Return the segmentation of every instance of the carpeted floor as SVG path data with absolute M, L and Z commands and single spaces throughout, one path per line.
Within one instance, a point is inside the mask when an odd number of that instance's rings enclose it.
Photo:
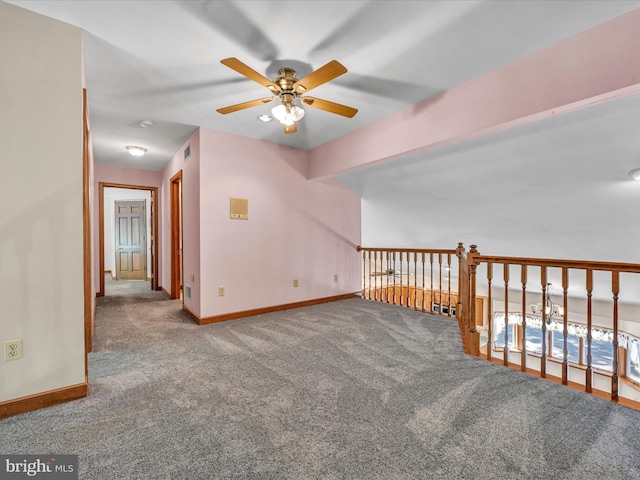
M 90 355 L 90 396 L 84 399 L 0 421 L 0 453 L 78 454 L 81 479 L 464 479 L 640 479 L 640 412 L 463 354 L 457 321 L 387 305 L 354 299 L 198 327 L 181 311 L 181 304 L 140 286 L 99 299 L 96 322 L 95 352 Z

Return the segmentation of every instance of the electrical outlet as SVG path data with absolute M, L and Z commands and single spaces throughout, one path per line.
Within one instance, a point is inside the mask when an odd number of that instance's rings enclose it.
M 219 288 L 218 286 L 218 295 L 220 296 L 224 296 L 225 294 L 225 288 L 224 286 L 220 286 Z
M 333 279 L 336 284 L 338 281 L 338 275 L 336 274 L 335 273 Z
M 297 287 L 296 288 L 299 286 L 299 282 L 298 279 L 294 279 L 293 282 L 293 287 Z
M 22 358 L 22 339 L 15 340 L 9 341 L 4 342 L 4 361 L 16 360 Z

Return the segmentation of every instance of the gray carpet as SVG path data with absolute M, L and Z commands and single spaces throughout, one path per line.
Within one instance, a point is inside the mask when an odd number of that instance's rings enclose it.
M 78 454 L 81 479 L 546 479 L 640 479 L 640 412 L 465 355 L 462 350 L 457 321 L 397 307 L 354 299 L 198 327 L 181 310 L 181 304 L 140 286 L 99 300 L 96 321 L 95 353 L 90 354 L 90 396 L 84 399 L 0 421 L 0 453 Z

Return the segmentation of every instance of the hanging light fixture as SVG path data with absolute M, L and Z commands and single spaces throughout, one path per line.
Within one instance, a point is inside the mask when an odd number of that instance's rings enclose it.
M 551 323 L 555 316 L 560 315 L 564 315 L 564 309 L 558 305 L 554 304 L 550 291 L 551 283 L 547 283 L 547 295 L 546 295 L 544 311 L 547 324 Z M 530 305 L 532 313 L 537 314 L 541 314 L 543 311 L 543 305 L 540 303 Z

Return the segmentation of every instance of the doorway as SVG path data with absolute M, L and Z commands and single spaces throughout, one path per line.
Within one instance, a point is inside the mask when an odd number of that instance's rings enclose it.
M 148 249 L 146 264 L 145 280 L 150 279 L 150 290 L 159 290 L 157 277 L 158 267 L 157 243 L 158 233 L 158 213 L 157 208 L 158 188 L 145 186 L 99 182 L 99 260 L 100 264 L 99 271 L 99 289 L 95 296 L 105 296 L 105 272 L 110 269 L 113 276 L 116 271 L 115 267 L 109 268 L 105 268 L 105 250 L 107 250 L 105 243 L 105 222 L 115 222 L 114 217 L 111 216 L 105 220 L 105 211 L 110 210 L 105 204 L 105 188 L 135 190 L 148 192 L 148 219 L 145 237 L 147 238 L 145 249 Z M 113 250 L 115 247 L 115 240 L 109 242 L 109 249 Z M 136 262 L 131 257 L 128 261 Z
M 112 274 L 115 280 L 147 280 L 147 240 L 146 217 L 146 200 L 129 201 L 115 200 L 114 213 L 114 254 L 115 260 Z

